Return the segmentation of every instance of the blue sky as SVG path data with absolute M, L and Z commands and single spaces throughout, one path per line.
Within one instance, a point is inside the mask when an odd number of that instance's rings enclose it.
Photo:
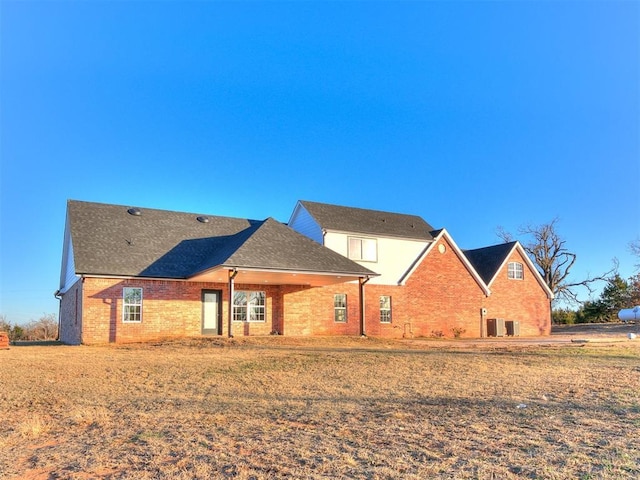
M 605 272 L 617 256 L 625 278 L 634 272 L 628 243 L 640 236 L 640 3 L 635 1 L 347 2 L 22 2 L 3 0 L 0 4 L 0 188 L 0 313 L 19 324 L 59 310 L 53 292 L 58 288 L 66 201 L 72 199 L 262 219 L 270 216 L 286 222 L 297 200 L 301 199 L 421 215 L 436 228 L 446 227 L 461 248 L 474 248 L 498 243 L 497 226 L 516 232 L 519 225 L 544 223 L 559 217 L 558 230 L 578 258 L 573 279 Z

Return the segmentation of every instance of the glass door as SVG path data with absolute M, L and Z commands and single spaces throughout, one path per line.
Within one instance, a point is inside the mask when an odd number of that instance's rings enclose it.
M 217 290 L 204 290 L 202 293 L 203 312 L 202 325 L 202 335 L 217 335 L 221 334 L 221 324 L 220 320 L 221 314 L 221 291 Z

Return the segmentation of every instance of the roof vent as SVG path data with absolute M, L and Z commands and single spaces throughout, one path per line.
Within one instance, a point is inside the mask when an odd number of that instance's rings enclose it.
M 203 223 L 209 223 L 209 218 L 205 216 L 198 216 L 197 219 L 198 222 Z
M 129 208 L 127 211 L 130 215 L 137 216 L 141 216 L 142 213 L 140 209 L 139 208 L 131 207 L 133 208 Z

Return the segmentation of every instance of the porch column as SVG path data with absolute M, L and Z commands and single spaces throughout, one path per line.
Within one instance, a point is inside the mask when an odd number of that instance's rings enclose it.
M 234 288 L 234 280 L 238 272 L 236 268 L 232 270 L 229 270 L 229 289 L 228 312 L 228 338 L 233 338 L 232 329 L 233 310 Z
M 359 296 L 360 330 L 360 336 L 366 336 L 365 329 L 365 296 L 364 285 L 371 279 L 368 277 L 359 277 Z

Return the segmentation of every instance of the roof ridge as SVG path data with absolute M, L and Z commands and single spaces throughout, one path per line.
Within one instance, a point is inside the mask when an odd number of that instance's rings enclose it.
M 346 232 L 421 240 L 432 240 L 434 236 L 430 233 L 434 228 L 418 215 L 338 205 L 301 200 L 299 203 L 322 229 L 340 232 Z
M 71 199 L 67 199 L 67 207 L 73 204 L 100 207 L 123 208 L 125 211 L 131 208 L 137 208 L 142 212 L 146 211 L 159 213 L 163 212 L 185 216 L 194 216 L 195 219 L 199 216 L 204 216 L 212 218 L 228 219 L 233 220 L 242 220 L 250 222 L 259 222 L 263 220 L 234 216 L 222 215 L 203 212 L 195 212 L 179 210 L 158 208 L 141 206 L 137 204 L 119 204 Z
M 324 206 L 353 210 L 357 210 L 362 211 L 388 214 L 393 215 L 403 216 L 410 217 L 417 217 L 422 219 L 419 215 L 415 214 L 404 213 L 396 212 L 388 210 L 382 210 L 370 208 L 358 207 L 329 203 L 304 200 L 298 200 L 302 204 L 308 204 Z

